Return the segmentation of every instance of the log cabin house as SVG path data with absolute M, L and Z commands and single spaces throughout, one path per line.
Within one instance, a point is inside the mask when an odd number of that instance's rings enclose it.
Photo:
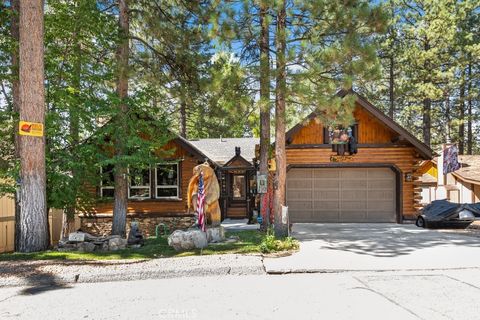
M 248 218 L 253 209 L 253 201 L 255 193 L 255 171 L 253 163 L 255 145 L 260 141 L 256 138 L 203 139 L 188 141 L 178 135 L 164 146 L 164 150 L 174 150 L 168 159 L 163 159 L 155 166 L 149 169 L 137 170 L 129 170 L 127 227 L 132 220 L 139 221 L 141 229 L 148 235 L 155 234 L 156 226 L 163 224 L 171 231 L 178 228 L 187 228 L 193 225 L 195 221 L 193 213 L 188 211 L 187 204 L 187 192 L 188 184 L 195 166 L 206 161 L 214 168 L 219 179 L 221 195 L 220 202 L 222 214 L 222 220 L 226 218 Z M 102 168 L 102 183 L 95 189 L 99 200 L 91 212 L 79 214 L 82 230 L 96 234 L 110 234 L 113 209 L 113 196 L 114 192 L 112 167 Z
M 340 90 L 337 95 L 342 99 L 348 95 L 355 95 L 354 124 L 346 131 L 355 138 L 357 152 L 350 155 L 341 155 L 349 148 L 339 151 L 339 147 L 331 144 L 331 131 L 316 120 L 317 115 L 312 112 L 305 120 L 288 131 L 286 137 L 287 178 L 286 195 L 286 203 L 289 208 L 290 222 L 394 222 L 401 223 L 406 219 L 415 219 L 420 203 L 420 190 L 413 185 L 420 175 L 417 171 L 422 161 L 432 159 L 432 150 L 406 130 L 387 116 L 363 97 L 352 91 Z
M 318 121 L 315 113 L 310 114 L 306 119 L 289 130 L 286 135 L 287 176 L 286 197 L 291 222 L 392 222 L 401 223 L 406 219 L 415 219 L 421 204 L 421 189 L 413 184 L 421 174 L 418 170 L 423 161 L 432 159 L 432 150 L 370 103 L 363 97 L 352 91 L 342 91 L 337 94 L 341 99 L 350 94 L 355 96 L 354 123 L 351 127 L 342 130 L 356 141 L 356 145 L 332 145 L 332 132 Z M 151 235 L 158 224 L 165 224 L 170 229 L 190 227 L 194 221 L 193 214 L 187 210 L 186 195 L 188 183 L 194 166 L 207 160 L 216 171 L 221 189 L 220 204 L 223 218 L 250 218 L 255 207 L 256 181 L 256 163 L 255 150 L 259 142 L 258 138 L 235 138 L 188 140 L 177 136 L 165 146 L 176 151 L 169 161 L 164 160 L 155 167 L 139 172 L 130 172 L 128 220 L 138 220 L 143 231 Z M 105 234 L 110 232 L 113 207 L 112 201 L 100 201 L 90 214 L 80 214 L 82 229 L 95 233 Z M 113 196 L 112 178 L 106 180 L 96 189 L 100 199 Z

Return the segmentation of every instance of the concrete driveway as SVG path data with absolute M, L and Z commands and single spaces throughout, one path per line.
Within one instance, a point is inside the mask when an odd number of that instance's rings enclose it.
M 300 251 L 288 257 L 263 259 L 267 273 L 276 273 L 366 271 L 411 270 L 434 270 L 475 268 L 480 267 L 480 237 L 469 234 L 459 234 L 458 232 L 421 229 L 409 224 L 404 225 L 396 224 L 320 224 L 307 223 L 293 225 L 293 236 L 300 241 Z

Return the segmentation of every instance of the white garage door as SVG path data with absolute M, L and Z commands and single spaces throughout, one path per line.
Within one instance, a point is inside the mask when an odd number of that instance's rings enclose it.
M 291 168 L 287 174 L 287 203 L 289 210 L 291 222 L 396 222 L 395 205 L 395 174 L 390 168 Z

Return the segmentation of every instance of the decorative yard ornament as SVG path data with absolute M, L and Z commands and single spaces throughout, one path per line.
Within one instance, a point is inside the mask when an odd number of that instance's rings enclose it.
M 187 198 L 188 210 L 192 207 L 198 218 L 198 225 L 204 232 L 206 229 L 207 224 L 213 227 L 220 225 L 221 214 L 218 200 L 220 195 L 220 190 L 217 178 L 213 169 L 206 163 L 195 166 L 193 170 L 193 175 L 189 182 Z

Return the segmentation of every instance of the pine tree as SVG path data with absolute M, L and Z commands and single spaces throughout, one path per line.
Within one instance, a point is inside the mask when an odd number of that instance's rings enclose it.
M 404 77 L 401 84 L 402 90 L 408 98 L 408 102 L 412 105 L 413 110 L 420 111 L 424 142 L 429 146 L 432 142 L 432 117 L 436 117 L 438 101 L 442 101 L 447 91 L 449 96 L 451 90 L 448 86 L 452 78 L 452 57 L 449 49 L 455 35 L 455 15 L 450 14 L 454 9 L 455 1 L 449 0 L 436 1 L 424 0 L 409 3 L 401 8 L 402 24 L 401 35 L 405 40 L 403 53 L 400 63 Z
M 286 23 L 287 16 L 286 9 L 286 1 L 283 0 L 276 4 L 276 36 L 275 40 L 276 46 L 276 76 L 275 99 L 275 150 L 276 172 L 274 183 L 273 207 L 275 220 L 274 227 L 276 237 L 284 237 L 288 235 L 288 224 L 284 222 L 283 213 L 282 209 L 286 204 L 286 154 L 285 149 L 286 117 L 287 80 L 286 49 L 287 36 Z
M 128 74 L 129 60 L 129 11 L 128 0 L 119 0 L 119 28 L 120 40 L 117 52 L 118 65 L 117 74 L 117 78 L 118 112 L 115 119 L 116 133 L 114 139 L 115 155 L 119 161 L 115 163 L 114 174 L 114 203 L 113 212 L 112 235 L 119 235 L 124 237 L 126 233 L 126 218 L 128 207 L 128 186 L 127 177 L 128 173 L 127 165 L 121 158 L 126 155 L 126 149 L 124 137 L 128 132 L 127 118 L 128 108 L 127 100 L 128 96 L 128 82 L 129 78 Z
M 18 240 L 17 250 L 21 252 L 29 252 L 46 250 L 49 244 L 48 230 L 46 188 L 45 153 L 45 137 L 20 136 L 19 143 L 21 152 L 20 157 L 20 190 L 21 194 L 20 199 L 21 208 L 19 217 Z M 44 86 L 43 37 L 44 26 L 43 17 L 43 0 L 33 0 L 28 2 L 20 1 L 19 36 L 19 69 L 20 103 L 19 107 L 21 120 L 45 124 Z
M 266 1 L 261 0 L 259 4 L 259 15 L 260 33 L 258 43 L 260 54 L 259 78 L 260 88 L 260 147 L 259 170 L 260 175 L 263 175 L 267 177 L 267 186 L 268 184 L 268 166 L 270 146 L 270 116 L 271 110 L 270 97 L 271 93 L 270 88 L 270 53 L 269 18 L 270 4 Z M 269 208 L 267 204 L 268 194 L 262 193 L 260 196 L 260 201 L 261 211 L 263 218 L 263 228 L 268 227 L 270 217 Z

